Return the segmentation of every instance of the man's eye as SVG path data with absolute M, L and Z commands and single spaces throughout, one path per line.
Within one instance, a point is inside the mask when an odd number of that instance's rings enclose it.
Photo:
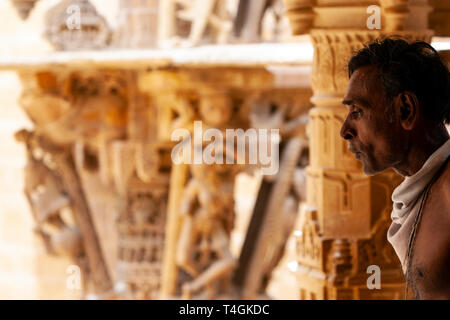
M 351 111 L 350 116 L 354 119 L 358 118 L 362 116 L 362 112 L 361 110 L 357 110 L 352 112 Z

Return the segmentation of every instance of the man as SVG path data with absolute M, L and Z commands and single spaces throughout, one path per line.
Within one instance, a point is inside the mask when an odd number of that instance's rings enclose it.
M 392 222 L 387 235 L 401 262 L 407 283 L 407 287 L 416 299 L 450 299 L 450 144 L 449 135 L 445 125 L 450 123 L 450 89 L 449 70 L 441 60 L 438 54 L 429 44 L 422 42 L 409 43 L 403 40 L 386 39 L 369 44 L 352 57 L 348 64 L 350 79 L 343 103 L 349 111 L 341 129 L 341 137 L 348 141 L 349 149 L 362 163 L 364 172 L 368 175 L 373 175 L 391 167 L 397 172 L 406 178 L 394 191 L 392 197 L 393 203 Z

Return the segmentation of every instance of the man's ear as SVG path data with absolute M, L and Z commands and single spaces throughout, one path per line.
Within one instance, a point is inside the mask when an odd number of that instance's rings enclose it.
M 412 130 L 416 123 L 418 115 L 419 109 L 419 102 L 415 94 L 409 91 L 405 91 L 398 95 L 395 99 L 395 107 L 401 126 L 406 130 Z

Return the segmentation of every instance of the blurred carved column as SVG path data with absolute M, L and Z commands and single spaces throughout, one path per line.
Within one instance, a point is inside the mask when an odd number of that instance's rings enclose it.
M 429 14 L 429 27 L 435 31 L 435 36 L 447 37 L 450 36 L 450 2 L 445 0 L 429 0 L 429 5 L 433 7 L 433 11 Z
M 161 284 L 162 260 L 165 244 L 165 227 L 167 216 L 167 205 L 169 185 L 169 175 L 171 166 L 170 157 L 170 152 L 172 145 L 165 143 L 137 141 L 130 140 L 116 141 L 110 150 L 113 156 L 114 168 L 114 179 L 123 205 L 117 220 L 118 240 L 118 248 L 117 277 L 119 282 L 123 282 L 127 286 L 128 298 L 139 299 L 157 299 L 160 293 Z
M 391 192 L 402 179 L 391 171 L 367 178 L 362 172 L 360 164 L 347 149 L 347 144 L 338 133 L 346 115 L 346 109 L 341 103 L 348 81 L 346 66 L 351 55 L 366 43 L 395 33 L 409 40 L 430 41 L 432 33 L 427 27 L 427 15 L 430 9 L 424 1 L 416 1 L 415 6 L 408 6 L 408 0 L 373 1 L 373 5 L 379 5 L 381 29 L 369 30 L 367 22 L 370 15 L 366 11 L 370 3 L 350 0 L 341 1 L 338 8 L 330 1 L 296 0 L 284 0 L 294 35 L 309 32 L 315 50 L 312 76 L 313 102 L 315 106 L 310 112 L 310 164 L 307 170 L 307 205 L 301 214 L 294 234 L 296 238 L 298 262 L 296 269 L 300 294 L 300 299 L 397 299 L 403 297 L 403 277 L 398 259 L 386 238 L 387 229 L 390 224 Z M 370 275 L 367 271 L 372 264 L 381 268 L 381 289 L 369 289 L 366 282 Z
M 72 254 L 75 264 L 80 265 L 83 279 L 89 285 L 85 293 L 96 293 L 95 298 L 116 298 L 155 299 L 159 296 L 165 235 L 166 212 L 171 164 L 170 152 L 174 143 L 158 134 L 158 127 L 165 128 L 166 119 L 154 115 L 156 111 L 146 95 L 139 91 L 137 72 L 130 70 L 80 69 L 76 71 L 63 68 L 50 71 L 40 71 L 25 73 L 21 76 L 24 86 L 20 104 L 35 125 L 34 133 L 21 132 L 16 136 L 28 146 L 29 162 L 27 169 L 26 192 L 36 220 L 36 230 L 44 240 L 49 252 Z M 61 217 L 67 210 L 72 211 L 75 223 L 65 224 Z M 47 232 L 48 227 L 56 227 L 58 232 Z M 94 290 L 89 290 L 92 282 Z
M 120 0 L 119 5 L 118 25 L 114 34 L 113 45 L 114 47 L 127 48 L 151 48 L 156 47 L 157 43 L 158 15 L 158 11 L 160 0 Z
M 227 158 L 232 157 L 236 163 L 235 154 L 229 153 L 226 147 L 216 155 L 224 159 L 224 164 L 190 163 L 183 162 L 173 165 L 171 175 L 162 275 L 161 294 L 162 298 L 203 299 L 216 299 L 234 296 L 231 280 L 237 262 L 230 252 L 230 234 L 234 225 L 234 182 L 236 174 L 244 168 L 244 164 L 225 164 Z M 192 155 L 198 151 L 195 147 L 195 141 L 200 138 L 202 148 L 206 147 L 201 136 L 204 130 L 211 128 L 225 140 L 225 130 L 239 128 L 245 130 L 249 125 L 249 100 L 258 92 L 272 85 L 272 76 L 265 69 L 213 68 L 200 69 L 162 70 L 142 73 L 140 77 L 140 88 L 149 94 L 156 108 L 156 113 L 159 121 L 157 137 L 164 141 L 169 140 L 174 132 L 179 142 L 184 137 L 191 136 L 185 150 Z M 202 131 L 198 131 L 198 124 L 194 121 L 201 121 Z M 180 143 L 172 150 L 180 150 Z
M 86 294 L 95 292 L 95 298 L 106 299 L 116 298 L 155 299 L 159 296 L 165 235 L 166 213 L 171 163 L 170 153 L 174 143 L 158 134 L 159 127 L 165 128 L 166 119 L 156 116 L 156 111 L 146 95 L 139 90 L 137 72 L 132 70 L 114 70 L 81 68 L 77 70 L 55 67 L 49 71 L 30 71 L 21 75 L 24 88 L 20 104 L 35 125 L 34 133 L 20 132 L 16 137 L 27 145 L 30 163 L 27 167 L 26 191 L 36 219 L 36 230 L 42 237 L 50 252 L 71 254 L 82 270 L 82 276 L 87 285 L 94 284 L 93 290 L 86 290 Z M 67 225 L 59 217 L 69 210 L 73 212 L 75 223 Z M 47 228 L 56 226 L 57 232 L 47 232 Z
M 105 149 L 109 163 L 108 169 L 109 179 L 106 183 L 114 186 L 116 196 L 120 201 L 120 208 L 115 221 L 117 237 L 116 247 L 117 261 L 117 282 L 126 285 L 126 293 L 123 297 L 135 299 L 157 299 L 160 293 L 162 266 L 162 256 L 165 244 L 165 228 L 167 212 L 167 205 L 171 165 L 170 152 L 174 144 L 168 140 L 161 139 L 157 134 L 158 126 L 164 126 L 164 120 L 159 117 L 154 105 L 146 94 L 139 90 L 138 81 L 138 72 L 128 71 L 125 78 L 127 85 L 126 95 L 128 100 L 126 119 L 126 136 L 121 139 L 114 140 L 107 144 Z
M 289 250 L 287 242 L 292 231 L 297 214 L 299 204 L 305 200 L 306 178 L 305 168 L 308 160 L 308 142 L 305 131 L 308 119 L 307 115 L 311 106 L 310 102 L 311 94 L 308 81 L 304 88 L 300 84 L 303 77 L 309 77 L 309 67 L 304 75 L 299 69 L 296 78 L 295 87 L 287 88 L 281 83 L 271 90 L 265 90 L 252 104 L 250 115 L 250 124 L 253 129 L 268 129 L 275 128 L 279 129 L 279 169 L 275 174 L 262 176 L 261 181 L 240 253 L 238 267 L 233 278 L 234 285 L 239 288 L 240 298 L 245 299 L 268 299 L 272 296 L 279 297 L 286 292 L 286 280 L 292 277 L 284 262 L 289 258 Z M 283 70 L 271 69 L 275 78 L 283 77 Z
M 114 202 L 115 196 L 107 193 L 107 188 L 99 188 L 104 166 L 102 147 L 110 140 L 122 138 L 124 133 L 122 121 L 127 102 L 122 93 L 127 90 L 122 81 L 124 77 L 118 72 L 100 74 L 93 71 L 78 72 L 56 69 L 47 71 L 36 71 L 24 72 L 20 74 L 24 89 L 19 103 L 35 126 L 32 132 L 21 131 L 17 135 L 18 139 L 25 142 L 28 150 L 29 162 L 26 172 L 26 193 L 36 220 L 37 231 L 42 237 L 50 253 L 68 253 L 73 255 L 74 261 L 81 269 L 85 293 L 94 293 L 100 297 L 113 295 L 114 276 L 112 270 L 114 262 L 109 258 L 116 252 L 108 250 L 107 245 L 112 240 L 107 238 L 106 228 L 113 225 L 113 220 L 106 220 L 113 217 L 113 211 L 100 210 L 96 207 L 99 203 Z M 54 232 L 50 226 L 56 226 L 58 230 Z

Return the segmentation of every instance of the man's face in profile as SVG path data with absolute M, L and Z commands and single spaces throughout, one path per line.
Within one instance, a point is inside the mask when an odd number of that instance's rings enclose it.
M 386 169 L 394 166 L 403 160 L 407 147 L 402 140 L 403 132 L 393 109 L 388 108 L 383 87 L 377 72 L 377 69 L 373 66 L 358 68 L 351 76 L 343 102 L 348 107 L 348 113 L 340 132 L 342 138 L 348 141 L 349 150 L 355 154 L 355 158 L 362 162 L 364 174 L 373 175 Z

